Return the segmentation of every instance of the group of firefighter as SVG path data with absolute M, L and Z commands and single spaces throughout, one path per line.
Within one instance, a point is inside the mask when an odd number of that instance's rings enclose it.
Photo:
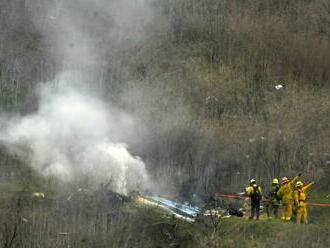
M 284 221 L 291 221 L 293 213 L 295 213 L 295 220 L 297 224 L 303 223 L 307 224 L 307 215 L 308 217 L 306 200 L 307 198 L 307 192 L 314 183 L 314 182 L 309 183 L 304 186 L 303 182 L 298 178 L 302 175 L 299 175 L 290 180 L 286 177 L 282 177 L 280 181 L 276 178 L 273 179 L 271 185 L 268 195 L 263 196 L 261 187 L 257 184 L 256 180 L 252 179 L 250 181 L 250 185 L 246 188 L 245 195 L 251 199 L 251 212 L 250 219 L 254 219 L 255 216 L 258 221 L 260 210 L 260 203 L 262 202 L 266 209 L 268 218 L 280 218 Z

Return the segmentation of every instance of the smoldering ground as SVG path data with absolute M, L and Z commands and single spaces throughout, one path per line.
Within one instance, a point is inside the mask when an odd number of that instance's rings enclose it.
M 56 89 L 50 88 L 48 84 L 43 85 L 38 89 L 39 103 L 39 109 L 35 112 L 25 116 L 19 116 L 2 119 L 1 142 L 12 152 L 19 155 L 23 159 L 29 158 L 31 166 L 39 172 L 45 175 L 54 175 L 67 182 L 78 182 L 85 179 L 86 187 L 96 188 L 99 184 L 109 183 L 111 189 L 119 193 L 126 193 L 131 190 L 137 190 L 147 183 L 147 174 L 145 166 L 141 159 L 130 154 L 125 144 L 118 141 L 134 128 L 134 121 L 128 115 L 106 105 L 99 100 L 76 90 L 67 81 L 70 77 L 63 74 L 59 80 L 60 84 Z
M 57 63 L 55 77 L 48 82 L 44 83 L 37 89 L 38 105 L 37 111 L 24 116 L 6 117 L 1 118 L 1 141 L 12 153 L 17 154 L 24 160 L 28 160 L 32 167 L 44 175 L 55 175 L 62 180 L 68 182 L 85 181 L 84 187 L 96 187 L 100 184 L 109 184 L 112 191 L 125 194 L 132 189 L 136 190 L 144 187 L 148 180 L 145 164 L 140 158 L 129 153 L 127 146 L 123 141 L 138 139 L 134 136 L 135 123 L 130 116 L 110 105 L 103 102 L 90 94 L 88 90 L 95 87 L 101 77 L 105 62 L 114 59 L 115 53 L 125 47 L 139 43 L 144 37 L 144 27 L 152 19 L 151 1 L 145 0 L 134 1 L 118 0 L 107 1 L 103 0 L 89 1 L 85 0 L 61 1 L 52 1 L 26 1 L 25 6 L 31 21 L 40 34 L 42 44 L 49 59 Z

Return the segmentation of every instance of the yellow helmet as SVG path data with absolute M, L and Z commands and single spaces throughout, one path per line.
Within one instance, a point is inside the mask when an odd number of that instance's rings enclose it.
M 272 181 L 273 184 L 279 184 L 279 182 L 277 178 L 274 178 Z
M 296 183 L 296 187 L 302 187 L 303 185 L 304 184 L 300 181 L 297 181 Z

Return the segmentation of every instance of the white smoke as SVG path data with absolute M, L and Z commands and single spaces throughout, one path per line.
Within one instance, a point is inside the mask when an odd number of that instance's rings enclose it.
M 29 159 L 33 168 L 45 175 L 55 175 L 62 180 L 69 182 L 87 181 L 89 186 L 96 187 L 100 184 L 109 184 L 111 189 L 119 193 L 126 193 L 131 190 L 135 190 L 146 183 L 147 177 L 145 166 L 141 159 L 130 154 L 127 147 L 122 141 L 130 134 L 134 134 L 134 128 L 132 118 L 91 96 L 87 89 L 96 87 L 106 68 L 108 60 L 115 60 L 115 52 L 123 50 L 130 46 L 139 44 L 143 40 L 145 26 L 152 21 L 152 0 L 69 0 L 26 0 L 25 4 L 35 26 L 39 30 L 46 52 L 58 66 L 56 70 L 57 75 L 53 82 L 46 83 L 38 90 L 39 102 L 39 107 L 37 111 L 23 117 L 3 118 L 0 124 L 0 141 L 12 152 L 19 155 L 24 160 Z M 102 82 L 106 84 L 111 82 Z
M 96 68 L 108 60 L 112 60 L 117 52 L 132 46 L 141 44 L 146 36 L 145 28 L 153 21 L 153 11 L 152 4 L 155 0 L 67 0 L 26 0 L 34 24 L 43 36 L 43 41 L 48 49 L 48 52 L 57 63 L 72 66 L 88 66 Z
M 58 80 L 58 87 L 54 88 L 50 87 L 51 84 L 44 84 L 39 90 L 39 109 L 35 112 L 23 117 L 10 118 L 2 121 L 2 129 L 0 133 L 0 140 L 11 152 L 20 155 L 22 159 L 30 158 L 32 167 L 45 175 L 54 175 L 66 182 L 76 182 L 87 179 L 89 186 L 95 188 L 101 184 L 109 184 L 112 190 L 124 194 L 131 190 L 135 190 L 146 184 L 147 176 L 145 166 L 141 159 L 129 153 L 125 144 L 117 142 L 134 127 L 132 119 L 127 115 L 117 112 L 97 99 L 78 91 L 70 85 L 68 74 L 62 74 Z

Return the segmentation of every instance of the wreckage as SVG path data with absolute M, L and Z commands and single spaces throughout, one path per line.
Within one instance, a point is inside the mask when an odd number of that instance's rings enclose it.
M 205 216 L 206 217 L 211 216 L 221 218 L 228 218 L 234 216 L 243 217 L 244 213 L 243 209 L 236 204 L 228 204 L 228 205 L 218 202 L 217 199 L 213 198 L 207 203 L 206 203 L 201 207 L 193 206 L 187 202 L 182 203 L 157 196 L 148 196 L 140 194 L 136 198 L 137 203 L 144 205 L 152 206 L 160 208 L 166 211 L 173 216 L 180 219 L 190 222 L 194 222 L 197 218 Z

